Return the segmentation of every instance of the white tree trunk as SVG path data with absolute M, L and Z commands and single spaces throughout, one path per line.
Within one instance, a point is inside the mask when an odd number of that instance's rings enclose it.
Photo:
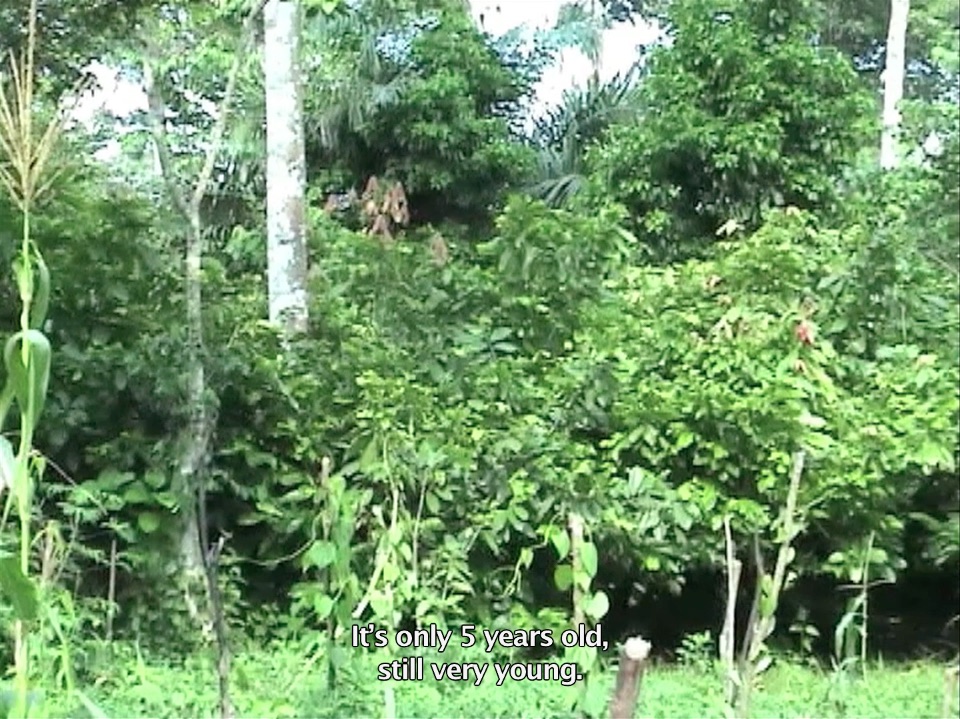
M 898 141 L 901 122 L 901 115 L 899 107 L 904 93 L 905 57 L 905 46 L 909 9 L 910 5 L 909 0 L 891 0 L 891 9 L 886 48 L 886 61 L 883 77 L 884 98 L 882 119 L 883 123 L 881 142 L 880 162 L 883 169 L 894 169 L 899 163 Z
M 300 43 L 298 4 L 289 0 L 269 0 L 264 9 L 264 66 L 266 113 L 267 250 L 269 321 L 279 324 L 288 335 L 306 331 L 308 324 L 307 291 L 307 260 L 305 223 L 305 192 L 306 180 L 299 53 Z

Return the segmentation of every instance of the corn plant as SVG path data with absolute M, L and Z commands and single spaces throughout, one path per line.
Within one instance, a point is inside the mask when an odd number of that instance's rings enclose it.
M 0 589 L 12 606 L 14 619 L 14 695 L 9 716 L 29 716 L 32 709 L 28 685 L 30 676 L 28 640 L 31 626 L 38 618 L 39 604 L 37 584 L 30 575 L 30 555 L 32 543 L 31 518 L 34 490 L 44 471 L 44 458 L 33 450 L 33 437 L 44 406 L 50 374 L 51 344 L 42 329 L 50 300 L 50 274 L 39 250 L 31 238 L 31 217 L 37 201 L 50 187 L 56 176 L 49 161 L 62 126 L 63 115 L 58 116 L 41 131 L 34 123 L 34 63 L 37 12 L 36 0 L 32 0 L 29 9 L 27 46 L 18 59 L 11 52 L 9 79 L 0 75 L 0 181 L 20 213 L 22 222 L 19 251 L 13 261 L 13 272 L 21 304 L 19 329 L 6 340 L 3 347 L 4 382 L 0 395 L 0 433 L 4 429 L 9 412 L 15 404 L 19 414 L 19 436 L 16 449 L 7 434 L 0 434 L 0 493 L 6 493 L 1 525 L 5 527 L 12 510 L 18 519 L 19 532 L 16 555 L 0 550 Z

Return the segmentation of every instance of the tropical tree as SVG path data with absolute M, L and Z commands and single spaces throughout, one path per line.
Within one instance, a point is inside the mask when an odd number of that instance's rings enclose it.
M 730 9 L 726 3 L 709 0 L 674 0 L 669 8 L 671 43 L 653 51 L 639 94 L 642 122 L 614 126 L 588 154 L 587 162 L 596 201 L 618 200 L 630 211 L 638 228 L 660 257 L 683 257 L 730 220 L 750 229 L 758 226 L 767 208 L 790 205 L 811 209 L 828 207 L 837 194 L 837 179 L 870 137 L 869 126 L 875 115 L 873 100 L 863 88 L 850 62 L 835 50 L 810 43 L 814 16 L 804 4 L 784 6 L 775 0 L 755 0 Z
M 341 192 L 350 187 L 360 189 L 370 176 L 401 182 L 406 192 L 414 224 L 438 220 L 444 217 L 475 221 L 485 219 L 506 189 L 520 186 L 532 168 L 532 154 L 519 140 L 516 121 L 531 90 L 533 78 L 519 75 L 500 47 L 479 32 L 459 2 L 439 2 L 391 6 L 392 11 L 378 15 L 376 1 L 345 7 L 331 18 L 316 18 L 308 34 L 313 45 L 306 53 L 315 59 L 308 84 L 317 90 L 307 98 L 307 165 L 319 169 L 313 179 L 325 192 Z

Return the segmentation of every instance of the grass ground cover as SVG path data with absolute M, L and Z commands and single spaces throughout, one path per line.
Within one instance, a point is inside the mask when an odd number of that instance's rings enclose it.
M 754 717 L 848 719 L 939 718 L 943 712 L 944 666 L 935 661 L 871 665 L 866 672 L 839 672 L 809 660 L 778 657 L 755 694 Z M 377 680 L 377 664 L 397 657 L 381 654 L 353 652 L 338 670 L 336 688 L 328 691 L 323 661 L 311 663 L 301 647 L 279 644 L 240 651 L 235 657 L 233 699 L 239 717 L 309 717 L 317 719 L 383 716 L 383 683 Z M 105 651 L 94 651 L 80 677 L 80 686 L 111 717 L 151 717 L 156 719 L 215 716 L 217 701 L 211 658 L 199 655 L 175 661 L 141 654 L 132 645 L 114 645 L 109 659 Z M 478 687 L 469 682 L 435 681 L 427 670 L 425 681 L 393 682 L 398 719 L 559 719 L 576 716 L 568 706 L 578 687 L 566 688 L 554 682 L 510 681 L 499 687 L 491 670 Z M 725 716 L 720 675 L 706 665 L 653 664 L 644 679 L 638 716 L 662 719 L 699 719 Z M 476 661 L 511 661 L 510 657 L 461 652 L 421 653 L 427 662 Z M 51 717 L 85 716 L 85 712 L 62 695 L 49 695 L 45 702 Z M 615 673 L 611 670 L 597 677 L 592 689 L 602 706 L 611 689 Z M 955 702 L 948 716 L 960 716 Z

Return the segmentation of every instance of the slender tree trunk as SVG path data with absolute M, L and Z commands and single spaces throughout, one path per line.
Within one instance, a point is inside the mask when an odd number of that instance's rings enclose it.
M 299 59 L 300 43 L 299 13 L 297 4 L 289 0 L 269 0 L 264 9 L 264 75 L 265 79 L 267 162 L 267 249 L 269 320 L 281 326 L 287 335 L 305 332 L 308 327 L 305 201 L 306 182 L 301 80 Z
M 197 506 L 197 485 L 203 481 L 210 451 L 210 439 L 213 432 L 205 379 L 202 304 L 202 276 L 203 230 L 198 208 L 191 208 L 190 227 L 187 237 L 185 253 L 185 294 L 187 339 L 185 348 L 187 377 L 187 406 L 188 420 L 183 437 L 176 494 L 180 499 L 181 540 L 179 550 L 181 567 L 187 582 L 187 602 L 191 602 L 195 588 L 200 587 L 205 575 Z M 191 613 L 198 614 L 196 606 L 190 606 Z
M 178 183 L 176 170 L 166 131 L 166 105 L 156 81 L 153 63 L 163 56 L 164 49 L 156 46 L 149 37 L 144 39 L 148 49 L 143 66 L 144 83 L 148 99 L 150 125 L 158 162 L 169 199 L 186 223 L 185 267 L 185 293 L 187 342 L 183 352 L 187 378 L 186 414 L 188 419 L 180 440 L 178 470 L 174 482 L 174 490 L 179 501 L 180 539 L 178 550 L 179 567 L 184 584 L 186 606 L 194 618 L 201 619 L 202 615 L 196 602 L 196 595 L 206 584 L 204 550 L 201 540 L 200 504 L 204 502 L 203 485 L 215 420 L 205 382 L 202 281 L 202 262 L 204 247 L 204 229 L 200 209 L 210 185 L 217 157 L 222 148 L 228 119 L 241 67 L 246 58 L 255 20 L 264 7 L 265 0 L 257 0 L 246 17 L 243 34 L 227 78 L 225 94 L 220 104 L 202 167 L 188 192 Z
M 620 661 L 616 677 L 614 690 L 609 707 L 609 714 L 612 719 L 631 719 L 635 716 L 642 679 L 650 653 L 651 644 L 638 635 L 627 640 L 620 652 Z
M 184 260 L 184 291 L 186 310 L 186 339 L 183 358 L 187 380 L 186 393 L 186 407 L 187 423 L 180 438 L 179 459 L 173 490 L 178 500 L 179 542 L 177 549 L 178 563 L 184 590 L 184 599 L 191 616 L 198 619 L 199 611 L 195 595 L 199 580 L 203 578 L 203 557 L 197 521 L 197 485 L 200 480 L 209 448 L 207 438 L 209 434 L 206 404 L 206 391 L 203 361 L 202 290 L 201 266 L 203 249 L 203 229 L 198 206 L 189 200 L 176 181 L 170 149 L 167 142 L 165 124 L 166 106 L 155 80 L 152 59 L 144 62 L 143 70 L 157 159 L 170 199 L 185 221 L 186 233 Z
M 884 93 L 880 161 L 882 169 L 892 169 L 899 165 L 898 137 L 901 123 L 901 116 L 899 105 L 902 100 L 904 92 L 905 58 L 905 44 L 909 10 L 910 5 L 909 0 L 891 0 L 891 10 L 886 47 L 886 62 L 883 74 L 883 83 Z
M 149 110 L 148 114 L 158 162 L 169 198 L 187 224 L 185 255 L 185 293 L 187 336 L 185 355 L 187 378 L 187 424 L 181 437 L 180 460 L 174 487 L 180 508 L 180 540 L 178 556 L 187 609 L 205 630 L 208 620 L 214 630 L 218 649 L 217 668 L 221 719 L 234 719 L 234 712 L 229 689 L 230 655 L 223 607 L 218 586 L 219 557 L 225 540 L 222 536 L 215 547 L 208 547 L 206 516 L 206 473 L 216 421 L 215 411 L 207 392 L 204 358 L 202 258 L 204 249 L 204 230 L 201 207 L 210 185 L 217 157 L 222 148 L 240 70 L 249 52 L 255 23 L 267 0 L 254 0 L 243 24 L 242 37 L 236 50 L 201 169 L 189 194 L 178 184 L 171 150 L 166 133 L 166 105 L 156 81 L 153 65 L 164 51 L 147 39 L 149 51 L 143 67 Z M 205 592 L 207 601 L 203 610 L 197 607 L 196 597 Z

